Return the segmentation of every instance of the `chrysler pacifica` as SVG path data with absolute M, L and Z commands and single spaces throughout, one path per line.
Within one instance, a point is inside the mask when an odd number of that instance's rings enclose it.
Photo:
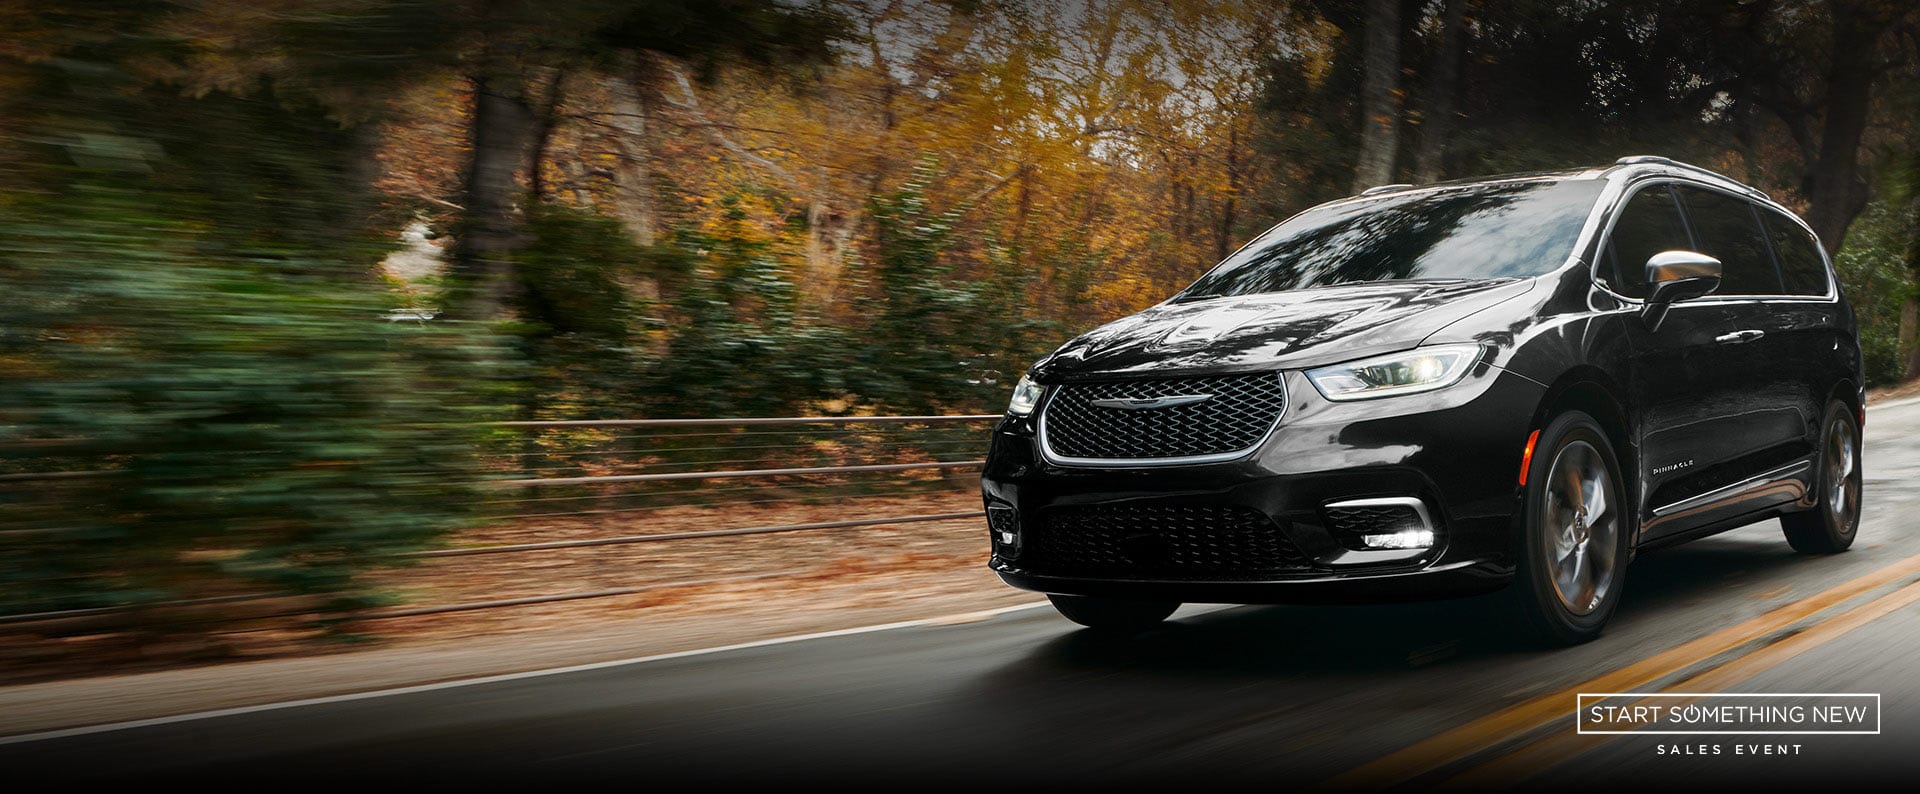
M 1638 552 L 1777 517 L 1793 549 L 1820 554 L 1847 549 L 1859 523 L 1862 368 L 1855 321 L 1824 251 L 1805 223 L 1760 191 L 1715 173 L 1658 157 L 1630 157 L 1604 168 L 1383 188 L 1309 209 L 1266 231 L 1167 301 L 1074 338 L 1028 370 L 994 434 L 982 482 L 995 572 L 1012 586 L 1045 592 L 1068 619 L 1101 629 L 1137 629 L 1162 621 L 1184 602 L 1265 603 L 1443 597 L 1507 588 L 1523 623 L 1548 642 L 1575 643 L 1596 637 L 1620 602 L 1628 564 Z

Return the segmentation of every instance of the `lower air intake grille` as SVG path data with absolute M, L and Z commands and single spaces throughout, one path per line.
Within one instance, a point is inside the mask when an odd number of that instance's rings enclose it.
M 1306 569 L 1311 562 L 1266 515 L 1250 508 L 1231 506 L 1160 507 L 1094 506 L 1054 508 L 1043 513 L 1042 528 L 1027 537 L 1026 566 L 1043 575 L 1108 577 L 1135 579 L 1201 580 L 1254 579 Z

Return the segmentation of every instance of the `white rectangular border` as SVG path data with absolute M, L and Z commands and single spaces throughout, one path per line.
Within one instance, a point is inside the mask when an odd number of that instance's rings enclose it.
M 1880 735 L 1883 724 L 1882 693 L 1649 693 L 1616 692 L 1612 693 L 1576 693 L 1576 734 L 1587 735 L 1861 735 Z M 1726 697 L 1812 697 L 1873 698 L 1875 702 L 1875 727 L 1872 731 L 1858 730 L 1836 731 L 1675 731 L 1632 730 L 1586 731 L 1581 716 L 1586 699 L 1629 698 L 1721 698 Z

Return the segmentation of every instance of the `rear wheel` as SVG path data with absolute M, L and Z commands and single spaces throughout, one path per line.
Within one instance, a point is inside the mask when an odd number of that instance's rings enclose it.
M 1049 594 L 1049 600 L 1064 617 L 1083 626 L 1104 631 L 1127 632 L 1144 630 L 1162 622 L 1181 605 L 1177 602 L 1125 600 L 1099 597 Z
M 1823 423 L 1821 450 L 1815 487 L 1819 502 L 1813 509 L 1782 516 L 1781 521 L 1786 538 L 1796 551 L 1812 554 L 1841 552 L 1850 547 L 1856 534 L 1860 515 L 1862 484 L 1859 429 L 1852 410 L 1842 402 L 1834 401 L 1829 404 Z
M 1619 604 L 1632 524 L 1615 453 L 1601 427 L 1586 413 L 1571 410 L 1555 418 L 1542 431 L 1527 473 L 1526 500 L 1514 594 L 1525 624 L 1536 638 L 1553 645 L 1573 645 L 1597 638 Z

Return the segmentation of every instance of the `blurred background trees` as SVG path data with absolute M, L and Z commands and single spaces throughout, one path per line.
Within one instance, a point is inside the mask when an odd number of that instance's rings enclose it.
M 1920 272 L 1918 11 L 1897 0 L 1516 0 L 844 0 L 285 0 L 104 0 L 85 4 L 0 0 L 0 367 L 0 475 L 15 477 L 1 495 L 0 607 L 9 612 L 274 588 L 352 595 L 353 572 L 387 552 L 417 546 L 458 521 L 478 419 L 994 411 L 1023 367 L 1067 336 L 1163 299 L 1265 226 L 1358 186 L 1598 164 L 1639 152 L 1684 158 L 1754 183 L 1805 214 L 1832 250 L 1861 319 L 1874 386 L 1920 376 L 1915 285 Z M 112 471 L 103 479 L 30 479 L 52 470 Z

